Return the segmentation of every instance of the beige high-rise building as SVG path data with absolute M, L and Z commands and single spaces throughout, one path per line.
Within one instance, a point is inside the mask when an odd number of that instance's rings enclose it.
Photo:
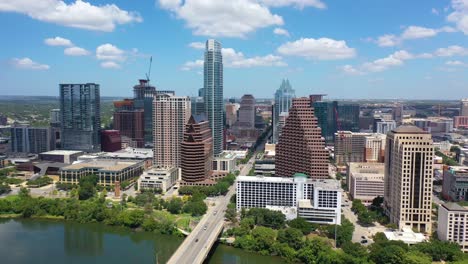
M 460 103 L 460 112 L 459 116 L 468 116 L 468 98 L 464 99 L 462 99 Z
M 384 160 L 384 153 L 385 149 L 386 135 L 377 133 L 370 136 L 365 137 L 365 161 L 368 162 L 383 162 Z
M 431 230 L 432 193 L 433 177 L 433 161 L 434 151 L 433 142 L 430 134 L 414 126 L 404 125 L 393 130 L 387 134 L 385 165 L 384 206 L 391 223 L 397 224 L 400 229 L 407 227 L 415 229 L 430 234 Z
M 180 167 L 180 154 L 181 144 L 184 137 L 185 125 L 190 117 L 191 115 L 191 103 L 189 97 L 182 97 L 169 94 L 157 94 L 154 99 L 153 104 L 153 109 L 154 117 L 153 119 L 154 165 L 161 167 Z

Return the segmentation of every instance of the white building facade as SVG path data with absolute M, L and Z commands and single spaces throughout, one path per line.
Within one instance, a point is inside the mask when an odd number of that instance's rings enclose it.
M 468 225 L 468 208 L 467 208 L 455 203 L 447 203 L 439 206 L 438 215 L 438 224 L 437 233 L 439 239 L 445 241 L 449 241 L 457 243 L 461 246 L 462 251 L 468 252 L 468 229 L 466 228 Z
M 138 181 L 138 190 L 150 190 L 161 189 L 163 193 L 164 193 L 177 183 L 176 182 L 181 179 L 180 178 L 181 173 L 180 168 L 170 167 L 165 168 L 163 167 L 156 167 L 144 172 L 139 178 Z
M 302 174 L 297 174 L 293 177 L 274 177 L 252 176 L 238 176 L 236 181 L 237 201 L 236 205 L 239 212 L 242 208 L 248 209 L 251 208 L 265 208 L 287 212 L 295 211 L 297 216 L 301 217 L 312 223 L 327 224 L 341 224 L 341 203 L 342 191 L 339 186 L 339 182 L 335 180 L 312 180 L 307 178 Z

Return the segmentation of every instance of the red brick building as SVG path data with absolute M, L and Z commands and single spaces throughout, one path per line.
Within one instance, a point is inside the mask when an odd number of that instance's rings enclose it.
M 283 177 L 291 177 L 296 173 L 303 173 L 314 179 L 328 179 L 328 152 L 325 148 L 325 142 L 321 135 L 321 130 L 317 125 L 317 119 L 314 115 L 314 109 L 310 107 L 310 99 L 305 97 L 292 99 L 292 106 L 289 111 L 289 115 L 284 126 L 276 148 L 275 167 L 276 175 Z
M 121 150 L 121 136 L 119 131 L 117 130 L 102 130 L 101 133 L 101 150 L 105 152 L 114 152 L 120 150 Z
M 181 160 L 182 180 L 186 182 L 198 182 L 206 180 L 212 175 L 212 163 L 213 155 L 211 130 L 209 126 L 209 122 L 201 117 L 192 115 L 186 125 L 186 130 L 184 134 L 184 140 L 181 145 Z
M 114 102 L 115 111 L 114 114 L 114 129 L 119 130 L 122 137 L 129 139 L 128 145 L 131 147 L 140 148 L 144 147 L 144 109 L 134 109 L 134 101 L 130 99 L 124 99 L 126 100 Z

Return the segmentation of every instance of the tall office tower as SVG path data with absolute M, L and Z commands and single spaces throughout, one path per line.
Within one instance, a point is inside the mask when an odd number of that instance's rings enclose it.
M 313 107 L 316 118 L 317 116 L 318 125 L 321 129 L 321 134 L 325 139 L 326 143 L 330 144 L 334 142 L 334 135 L 337 131 L 337 127 L 336 116 L 338 103 L 336 101 L 328 102 L 319 101 L 311 103 L 311 107 Z
M 224 106 L 223 101 L 223 63 L 221 51 L 221 43 L 213 39 L 209 39 L 206 43 L 206 47 L 204 57 L 204 99 L 206 111 L 210 125 L 213 141 L 213 154 L 216 156 L 222 153 L 223 149 L 223 141 L 224 136 L 223 121 Z
M 208 179 L 211 174 L 212 168 L 213 153 L 212 142 L 212 134 L 210 130 L 209 123 L 205 116 L 194 116 L 192 115 L 185 126 L 184 140 L 181 145 L 181 162 L 182 180 L 186 182 L 199 182 Z
M 237 112 L 238 104 L 232 103 L 227 103 L 225 106 L 226 120 L 226 124 L 230 129 L 237 121 Z
M 90 83 L 84 84 L 60 84 L 61 138 L 61 143 L 62 149 L 69 150 L 79 150 L 89 152 L 96 152 L 100 151 L 100 132 L 101 128 L 100 109 L 100 89 L 98 84 Z
M 184 136 L 185 126 L 191 114 L 191 106 L 189 97 L 174 96 L 169 94 L 160 94 L 155 96 L 154 105 L 154 163 L 156 166 L 167 167 L 180 167 L 180 152 L 181 146 Z
M 462 99 L 460 103 L 460 112 L 459 116 L 468 116 L 468 98 L 464 99 Z
M 328 152 L 325 148 L 325 142 L 321 136 L 321 132 L 317 125 L 317 119 L 314 115 L 314 110 L 310 106 L 310 102 L 309 98 L 301 97 L 303 98 L 296 98 L 292 100 L 292 107 L 289 112 L 289 116 L 286 121 L 286 125 L 284 126 L 276 148 L 275 175 L 282 177 L 291 177 L 296 173 L 303 173 L 314 179 L 324 179 L 328 178 Z
M 337 121 L 337 129 L 340 130 L 345 130 L 354 132 L 358 132 L 360 130 L 359 125 L 360 104 L 346 104 L 338 103 L 337 114 L 338 112 Z
M 114 119 L 114 129 L 120 131 L 121 139 L 123 143 L 127 146 L 137 148 L 143 148 L 145 145 L 144 135 L 145 131 L 144 122 L 144 109 L 135 109 L 134 104 L 134 100 L 129 99 L 125 99 L 121 101 L 115 101 L 114 106 L 115 110 L 113 115 Z
M 198 92 L 198 96 L 204 98 L 205 96 L 205 88 L 199 88 Z
M 140 79 L 138 85 L 133 86 L 134 96 L 134 107 L 137 109 L 144 109 L 144 139 L 145 143 L 153 142 L 153 100 L 156 93 L 156 88 L 149 84 L 148 80 Z
M 10 142 L 10 148 L 11 152 L 16 153 L 34 153 L 36 154 L 54 149 L 54 145 L 52 142 L 52 136 L 50 128 L 42 128 L 21 126 L 19 127 L 10 127 L 10 134 L 11 137 Z
M 254 129 L 255 127 L 255 99 L 251 94 L 247 94 L 242 96 L 240 104 L 239 112 L 238 125 L 239 126 L 243 128 Z
M 363 162 L 365 159 L 365 138 L 372 135 L 371 133 L 363 133 L 347 131 L 338 131 L 335 135 L 335 143 L 334 147 L 335 155 L 335 162 L 340 165 L 343 165 L 349 162 Z
M 276 90 L 275 94 L 273 112 L 273 140 L 272 138 L 273 143 L 277 143 L 279 138 L 279 118 L 280 114 L 284 112 L 288 112 L 292 105 L 292 99 L 295 98 L 295 92 L 287 79 L 283 79 L 281 86 Z
M 392 118 L 399 126 L 402 122 L 403 118 L 403 105 L 401 104 L 397 104 L 397 105 L 393 107 L 392 112 Z
M 379 163 L 384 162 L 384 156 L 386 139 L 386 135 L 384 134 L 373 134 L 370 136 L 365 137 L 365 161 L 371 163 Z
M 433 164 L 434 148 L 432 139 L 430 134 L 414 126 L 405 125 L 397 128 L 388 133 L 387 137 L 385 161 L 385 177 L 384 206 L 386 213 L 390 218 L 390 222 L 398 225 L 399 229 L 406 227 L 412 228 L 430 234 L 432 226 L 431 220 L 432 204 Z
M 205 109 L 204 98 L 202 97 L 192 97 L 191 100 L 191 114 L 194 115 L 198 115 L 205 114 Z

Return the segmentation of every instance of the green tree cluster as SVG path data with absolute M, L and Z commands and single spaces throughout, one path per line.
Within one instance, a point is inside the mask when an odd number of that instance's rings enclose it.
M 45 176 L 44 176 L 37 178 L 38 179 L 28 181 L 26 184 L 29 186 L 39 187 L 47 185 L 52 183 L 53 182 L 52 178 Z
M 179 188 L 178 192 L 182 195 L 193 195 L 193 194 L 198 192 L 210 197 L 215 196 L 221 195 L 225 195 L 228 191 L 229 187 L 233 184 L 234 184 L 236 176 L 234 174 L 230 173 L 227 176 L 219 180 L 218 181 L 215 185 L 211 186 L 183 186 Z
M 285 225 L 285 221 L 286 219 L 284 214 L 278 211 L 271 210 L 263 208 L 252 208 L 242 214 L 242 218 L 252 218 L 254 221 L 255 225 L 263 226 L 267 226 L 275 229 L 279 229 L 284 227 Z

